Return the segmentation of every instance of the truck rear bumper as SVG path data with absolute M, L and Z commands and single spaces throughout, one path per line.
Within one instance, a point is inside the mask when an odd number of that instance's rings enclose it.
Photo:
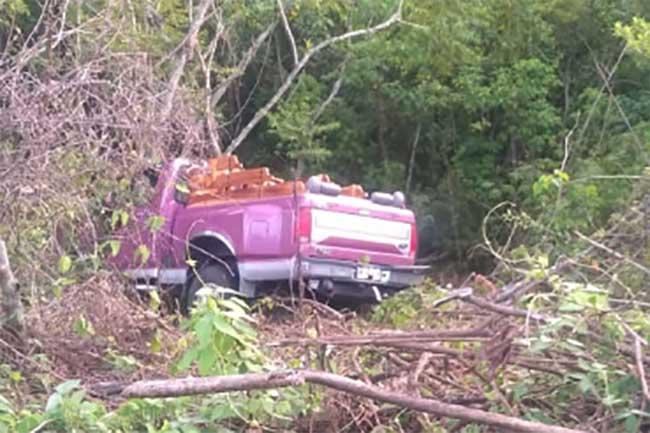
M 335 282 L 365 284 L 397 289 L 403 288 L 421 283 L 424 279 L 429 266 L 413 266 L 363 265 L 352 262 L 324 259 L 304 258 L 300 262 L 303 277 L 307 279 L 320 280 L 331 280 Z M 377 269 L 377 273 L 382 275 L 380 279 L 359 278 L 359 274 L 358 270 L 365 267 Z
M 245 296 L 252 297 L 256 295 L 258 284 L 266 282 L 296 280 L 300 278 L 307 281 L 308 288 L 313 291 L 325 294 L 357 298 L 378 298 L 377 293 L 388 294 L 422 282 L 429 266 L 382 265 L 370 264 L 366 266 L 352 261 L 304 257 L 300 259 L 294 257 L 285 259 L 260 260 L 241 262 L 237 265 L 240 277 L 240 291 Z M 377 280 L 359 278 L 359 268 L 373 268 L 375 275 L 379 274 L 381 278 Z

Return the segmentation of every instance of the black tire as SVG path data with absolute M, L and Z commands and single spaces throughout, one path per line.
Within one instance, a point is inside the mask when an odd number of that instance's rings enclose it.
M 212 284 L 229 289 L 237 290 L 236 281 L 226 266 L 220 263 L 209 261 L 200 266 L 197 270 L 190 270 L 191 274 L 181 297 L 181 311 L 184 315 L 188 315 L 196 299 L 197 292 L 206 285 Z

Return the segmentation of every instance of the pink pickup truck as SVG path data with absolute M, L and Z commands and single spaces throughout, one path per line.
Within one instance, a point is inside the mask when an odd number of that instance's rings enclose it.
M 193 163 L 183 159 L 176 159 L 167 165 L 157 177 L 155 194 L 150 204 L 135 210 L 135 215 L 117 234 L 121 244 L 119 253 L 111 259 L 112 264 L 135 282 L 138 289 L 147 290 L 175 287 L 182 307 L 186 312 L 200 289 L 209 283 L 213 286 L 237 291 L 240 296 L 251 298 L 281 287 L 297 287 L 301 280 L 306 290 L 322 297 L 337 297 L 379 301 L 390 294 L 422 281 L 427 267 L 414 265 L 417 246 L 417 231 L 413 212 L 405 208 L 403 194 L 372 193 L 367 199 L 340 195 L 340 187 L 332 183 L 324 184 L 313 178 L 308 181 L 304 192 L 289 195 L 210 203 L 187 204 L 176 187 Z

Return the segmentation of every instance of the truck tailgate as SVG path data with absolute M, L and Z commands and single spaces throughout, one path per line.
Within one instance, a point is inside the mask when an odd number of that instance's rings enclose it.
M 412 265 L 415 257 L 416 241 L 415 224 L 412 212 L 404 209 L 374 204 L 366 200 L 338 197 L 328 203 L 322 196 L 309 207 L 301 208 L 299 219 L 299 234 L 303 245 L 301 249 L 304 256 L 349 260 L 360 262 L 395 265 Z

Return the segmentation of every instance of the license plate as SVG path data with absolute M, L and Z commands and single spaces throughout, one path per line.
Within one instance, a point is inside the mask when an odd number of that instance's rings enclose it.
M 380 269 L 382 268 L 365 266 L 361 266 L 356 268 L 356 278 L 359 280 L 364 280 L 376 282 L 386 282 L 390 277 L 390 271 Z

